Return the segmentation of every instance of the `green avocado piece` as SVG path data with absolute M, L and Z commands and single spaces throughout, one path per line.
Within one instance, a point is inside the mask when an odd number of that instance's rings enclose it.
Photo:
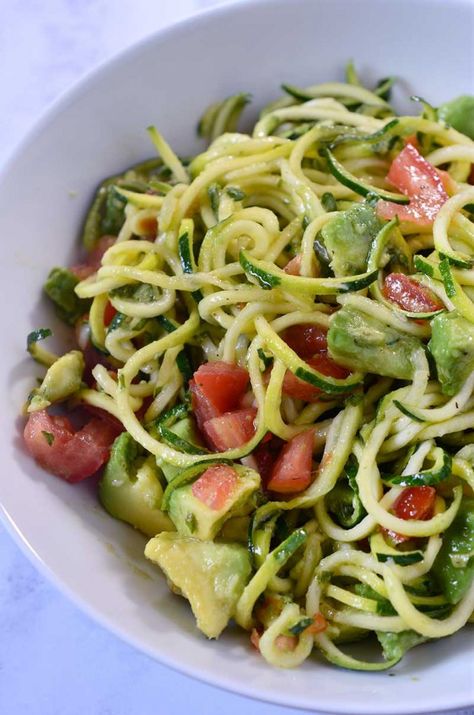
M 40 387 L 33 390 L 28 408 L 28 412 L 44 409 L 53 403 L 59 402 L 66 399 L 71 396 L 80 389 L 82 381 L 82 376 L 84 368 L 84 359 L 81 352 L 75 350 L 67 353 L 56 360 L 48 369 Z
M 373 240 L 384 224 L 378 219 L 373 208 L 365 204 L 359 204 L 335 217 L 324 226 L 321 231 L 321 236 L 331 259 L 330 265 L 336 277 L 353 275 L 363 273 L 367 270 L 367 260 L 370 247 Z
M 438 117 L 457 130 L 474 140 L 474 96 L 470 95 L 462 95 L 442 105 L 438 109 Z
M 474 498 L 463 500 L 456 516 L 452 523 L 444 534 L 441 548 L 433 565 L 433 572 L 447 600 L 453 604 L 458 603 L 468 590 L 474 578 Z
M 408 650 L 428 640 L 426 637 L 419 634 L 412 630 L 407 630 L 397 633 L 376 631 L 376 635 L 382 647 L 384 659 L 389 660 L 395 659 L 400 660 Z
M 238 544 L 216 543 L 164 532 L 148 542 L 145 549 L 145 556 L 160 566 L 171 583 L 172 590 L 177 590 L 189 601 L 199 628 L 208 638 L 217 638 L 226 626 L 233 614 L 237 603 L 249 579 L 251 571 L 250 557 L 246 548 Z
M 192 417 L 188 416 L 175 423 L 175 424 L 168 429 L 179 437 L 196 446 L 202 446 L 202 441 L 200 437 L 194 420 Z M 169 464 L 160 459 L 159 464 L 165 477 L 168 482 L 172 481 L 182 470 L 182 468 Z
M 351 306 L 345 306 L 332 317 L 327 337 L 329 352 L 332 358 L 339 363 L 353 370 L 359 370 L 385 376 L 409 380 L 413 374 L 412 355 L 423 347 L 420 340 L 414 337 L 407 335 Z
M 193 484 L 187 484 L 174 490 L 170 497 L 169 506 L 169 514 L 178 532 L 184 536 L 191 536 L 203 540 L 212 540 L 220 530 L 225 522 L 231 517 L 246 515 L 251 498 L 260 486 L 260 475 L 252 469 L 238 465 L 233 465 L 238 479 L 235 487 L 222 508 L 218 509 L 209 507 L 193 494 Z
M 111 454 L 103 475 L 99 484 L 99 498 L 106 511 L 114 517 L 130 524 L 148 536 L 154 536 L 163 530 L 170 531 L 174 528 L 172 523 L 168 516 L 161 511 L 160 507 L 163 491 L 160 480 L 160 471 L 153 456 L 145 458 L 140 456 L 138 445 L 128 432 L 123 432 L 115 441 L 112 447 Z
M 474 325 L 455 312 L 446 312 L 438 315 L 431 321 L 432 335 L 428 347 L 435 361 L 439 380 L 443 393 L 450 396 L 456 395 L 474 368 Z
M 81 316 L 88 312 L 91 302 L 90 300 L 80 299 L 76 294 L 74 289 L 79 282 L 77 276 L 66 268 L 56 267 L 51 270 L 44 285 L 44 290 L 48 296 L 54 303 L 58 316 L 65 322 L 70 325 L 74 325 Z

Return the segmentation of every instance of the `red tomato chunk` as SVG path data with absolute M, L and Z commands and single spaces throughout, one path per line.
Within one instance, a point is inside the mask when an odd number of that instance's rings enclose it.
M 255 428 L 254 423 L 257 412 L 256 408 L 248 408 L 225 413 L 204 422 L 203 427 L 203 432 L 208 443 L 212 448 L 218 451 L 223 451 L 239 447 L 243 445 L 253 437 L 255 433 Z
M 117 312 L 113 305 L 108 301 L 105 307 L 104 314 L 104 324 L 105 326 L 109 326 Z
M 266 436 L 256 448 L 252 454 L 256 461 L 257 465 L 257 469 L 262 479 L 264 486 L 266 487 L 271 475 L 275 463 L 278 457 L 284 442 L 280 438 L 270 434 L 270 440 Z
M 83 263 L 77 264 L 71 267 L 70 271 L 76 275 L 79 280 L 83 280 L 96 272 L 100 268 L 103 255 L 116 241 L 116 236 L 103 235 L 99 240 L 97 244 L 89 253 Z
M 192 401 L 192 407 L 199 426 L 202 431 L 206 421 L 235 409 L 239 406 L 239 402 L 245 393 L 249 380 L 248 371 L 234 364 L 221 361 L 217 361 L 201 365 L 194 375 L 189 384 Z
M 313 619 L 313 623 L 305 629 L 305 633 L 314 634 L 320 633 L 326 630 L 328 626 L 328 624 L 325 618 L 322 613 L 319 612 L 314 615 Z
M 436 491 L 434 487 L 428 486 L 418 486 L 416 487 L 408 487 L 403 490 L 393 505 L 393 513 L 399 518 L 405 520 L 426 520 L 432 518 L 436 496 Z M 413 538 L 392 531 L 383 529 L 384 533 L 397 545 Z
M 295 376 L 291 371 L 287 370 L 284 378 L 282 391 L 285 395 L 310 402 L 317 401 L 322 392 L 320 389 Z M 334 362 L 326 353 L 320 353 L 307 360 L 308 365 L 324 375 L 340 379 L 346 378 L 350 373 L 350 371 Z
M 26 447 L 38 464 L 48 471 L 72 483 L 78 482 L 94 474 L 108 459 L 112 443 L 122 430 L 110 421 L 94 417 L 81 429 L 76 432 L 69 418 L 62 416 L 52 416 L 43 410 L 30 414 L 24 430 L 24 438 Z
M 314 441 L 314 430 L 310 429 L 296 436 L 286 443 L 281 452 L 273 468 L 270 479 L 267 486 L 268 490 L 280 493 L 295 493 L 305 489 L 312 483 L 312 457 Z
M 238 483 L 238 477 L 236 471 L 232 468 L 226 465 L 217 465 L 207 469 L 192 485 L 192 494 L 200 501 L 213 510 L 219 510 L 225 507 L 226 504 L 234 493 Z
M 296 276 L 300 276 L 301 264 L 301 256 L 302 255 L 298 254 L 289 261 L 284 268 L 284 272 L 290 275 Z
M 317 353 L 327 352 L 327 331 L 323 328 L 314 324 L 298 324 L 287 328 L 282 335 L 283 339 L 288 345 L 295 352 L 303 359 L 311 358 Z
M 422 156 L 412 144 L 408 144 L 394 160 L 387 175 L 388 181 L 400 191 L 411 198 L 408 205 L 401 205 L 386 201 L 379 201 L 377 205 L 377 214 L 382 218 L 390 220 L 396 216 L 402 221 L 414 223 L 421 227 L 427 227 L 431 226 L 441 207 L 448 200 L 448 195 L 441 177 L 437 170 Z
M 422 313 L 435 311 L 444 308 L 443 304 L 432 291 L 421 285 L 415 280 L 401 273 L 392 273 L 387 275 L 384 282 L 383 291 L 384 297 L 396 304 L 404 310 L 417 313 Z
M 426 520 L 432 517 L 436 495 L 436 491 L 434 487 L 428 486 L 420 486 L 416 487 L 408 487 L 404 489 L 394 504 L 393 509 L 396 516 L 401 519 L 408 520 Z

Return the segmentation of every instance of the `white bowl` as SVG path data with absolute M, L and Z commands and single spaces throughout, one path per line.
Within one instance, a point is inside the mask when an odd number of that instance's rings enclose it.
M 97 181 L 153 153 L 143 128 L 154 122 L 182 155 L 196 151 L 195 124 L 202 109 L 211 101 L 237 91 L 251 91 L 259 105 L 277 96 L 282 80 L 303 85 L 340 77 L 346 60 L 353 57 L 369 81 L 393 73 L 404 79 L 397 90 L 398 101 L 414 92 L 435 103 L 473 89 L 472 60 L 473 3 L 466 0 L 399 0 L 395 2 L 380 0 L 264 0 L 216 9 L 162 32 L 106 64 L 56 103 L 24 142 L 4 172 L 0 182 L 0 234 L 3 242 L 0 286 L 5 307 L 2 312 L 0 388 L 3 399 L 0 422 L 3 463 L 0 496 L 5 519 L 34 562 L 83 609 L 127 641 L 170 666 L 208 682 L 250 696 L 292 706 L 341 713 L 411 713 L 467 706 L 473 701 L 472 664 L 468 656 L 468 631 L 414 650 L 394 670 L 395 675 L 346 672 L 313 659 L 294 672 L 273 670 L 249 648 L 248 639 L 233 631 L 210 643 L 198 633 L 186 603 L 170 593 L 162 576 L 142 557 L 144 539 L 130 528 L 108 517 L 98 505 L 93 484 L 69 485 L 39 470 L 21 448 L 19 409 L 31 384 L 34 367 L 24 351 L 26 334 L 35 327 L 56 324 L 41 297 L 41 286 L 51 264 L 67 263 L 74 254 L 78 228 Z

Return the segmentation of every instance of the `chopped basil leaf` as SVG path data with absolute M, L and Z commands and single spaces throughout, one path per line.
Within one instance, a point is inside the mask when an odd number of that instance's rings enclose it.
M 49 432 L 42 430 L 42 434 L 44 437 L 49 446 L 52 446 L 53 443 L 55 438 L 53 434 Z

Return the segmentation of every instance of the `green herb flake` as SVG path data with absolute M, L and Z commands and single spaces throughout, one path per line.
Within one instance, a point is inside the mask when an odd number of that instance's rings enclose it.
M 246 193 L 237 187 L 230 186 L 226 188 L 226 192 L 230 197 L 236 201 L 240 201 L 246 198 Z
M 310 626 L 313 624 L 313 619 L 309 617 L 303 618 L 293 626 L 289 629 L 289 633 L 295 636 L 299 635 Z
M 208 194 L 212 210 L 217 217 L 218 212 L 219 208 L 220 197 L 219 192 L 219 188 L 218 184 L 213 184 L 208 187 Z
M 192 534 L 196 531 L 197 527 L 197 521 L 195 515 L 190 512 L 186 515 L 185 519 L 185 523 L 191 534 Z
M 331 192 L 326 192 L 321 196 L 321 201 L 322 205 L 326 212 L 331 212 L 337 210 L 337 204 L 336 200 L 334 196 Z
M 49 446 L 52 446 L 54 442 L 55 438 L 53 434 L 49 432 L 42 430 L 42 434 L 44 437 Z

